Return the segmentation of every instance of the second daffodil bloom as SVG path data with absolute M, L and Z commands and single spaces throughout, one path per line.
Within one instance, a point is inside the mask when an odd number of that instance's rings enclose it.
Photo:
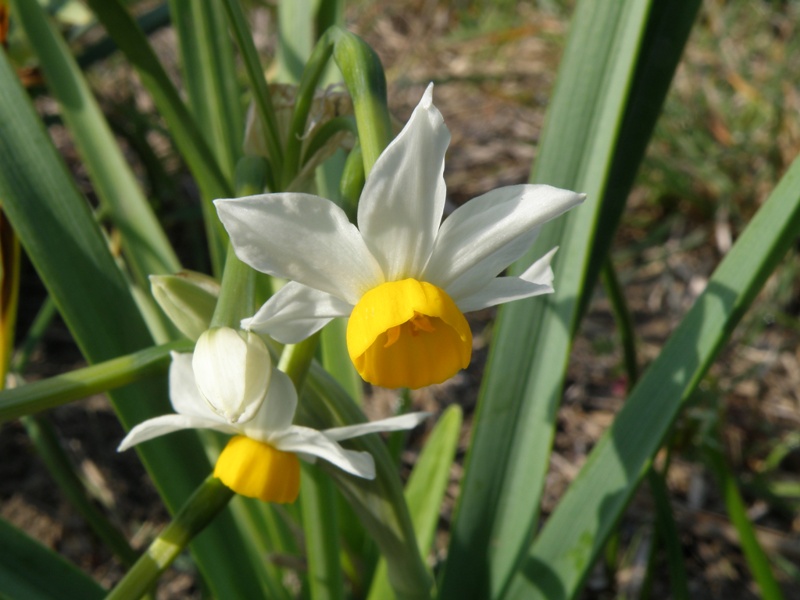
M 495 189 L 458 207 L 440 226 L 445 201 L 444 156 L 451 137 L 438 110 L 432 103 L 432 84 L 426 91 L 406 126 L 378 158 L 366 181 L 358 206 L 357 229 L 333 202 L 310 194 L 278 193 L 215 201 L 217 209 L 238 257 L 257 270 L 291 280 L 242 326 L 271 335 L 283 343 L 296 343 L 320 329 L 333 318 L 348 316 L 347 343 L 350 356 L 364 380 L 381 386 L 416 388 L 444 381 L 469 364 L 473 337 L 463 313 L 552 291 L 551 251 L 518 276 L 497 276 L 531 247 L 541 225 L 580 203 L 584 195 L 544 185 L 519 185 Z
M 370 433 L 414 428 L 426 417 L 427 413 L 414 413 L 373 422 L 320 431 L 292 424 L 297 403 L 295 388 L 288 376 L 274 367 L 263 341 L 254 333 L 238 332 L 228 327 L 208 330 L 199 340 L 194 353 L 173 353 L 169 374 L 170 399 L 175 413 L 150 419 L 132 428 L 118 448 L 123 451 L 139 443 L 182 429 L 211 429 L 233 435 L 219 456 L 213 472 L 225 485 L 242 495 L 276 503 L 291 503 L 299 493 L 300 474 L 298 457 L 310 461 L 321 458 L 354 475 L 368 479 L 375 478 L 374 460 L 369 453 L 344 449 L 338 442 Z

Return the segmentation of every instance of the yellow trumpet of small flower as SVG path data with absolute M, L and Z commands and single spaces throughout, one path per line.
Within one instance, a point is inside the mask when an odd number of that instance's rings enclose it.
M 256 270 L 292 280 L 241 326 L 267 334 L 284 343 L 295 343 L 314 333 L 334 318 L 350 316 L 346 339 L 351 359 L 364 380 L 380 386 L 416 388 L 444 381 L 469 364 L 473 338 L 463 313 L 552 291 L 551 250 L 518 277 L 497 276 L 530 248 L 542 225 L 582 202 L 584 195 L 544 185 L 518 185 L 493 190 L 460 206 L 440 225 L 445 202 L 444 157 L 451 136 L 433 102 L 431 84 L 403 130 L 379 157 L 366 181 L 358 206 L 357 229 L 333 202 L 310 194 L 280 193 L 214 201 L 237 256 Z
M 298 497 L 300 482 L 299 458 L 309 461 L 321 458 L 354 475 L 368 479 L 375 478 L 374 460 L 369 453 L 345 449 L 337 442 L 375 432 L 411 429 L 426 417 L 427 413 L 413 413 L 383 420 L 320 431 L 292 424 L 297 404 L 295 388 L 288 376 L 274 367 L 264 342 L 254 332 L 242 332 L 223 327 L 208 330 L 199 338 L 194 353 L 173 353 L 169 374 L 170 399 L 176 414 L 163 415 L 136 425 L 120 443 L 119 452 L 140 443 L 179 430 L 193 428 L 212 429 L 233 435 L 217 460 L 214 473 L 225 485 L 242 495 L 276 503 L 291 503 Z

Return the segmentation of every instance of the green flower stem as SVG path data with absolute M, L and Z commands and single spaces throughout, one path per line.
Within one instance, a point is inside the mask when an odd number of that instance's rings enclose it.
M 622 342 L 625 367 L 628 378 L 628 389 L 632 388 L 638 378 L 638 367 L 636 353 L 636 344 L 633 320 L 626 302 L 610 257 L 607 257 L 603 265 L 601 273 L 602 281 L 612 309 Z
M 357 207 L 360 196 L 365 183 L 365 175 L 363 157 L 360 145 L 357 141 L 356 144 L 347 157 L 342 175 L 340 181 L 340 187 L 341 205 L 351 222 L 356 223 Z
M 386 79 L 379 58 L 372 48 L 356 35 L 338 28 L 332 30 L 337 32 L 333 55 L 334 59 L 342 74 L 353 101 L 354 109 L 363 156 L 365 174 L 368 175 L 379 156 L 393 137 L 387 101 Z
M 224 268 L 220 293 L 210 326 L 239 328 L 240 320 L 254 313 L 255 283 L 255 272 L 237 258 L 231 244 L 229 244 Z M 263 192 L 267 175 L 268 166 L 266 161 L 259 157 L 244 157 L 238 161 L 236 169 L 236 197 L 252 195 Z
M 342 73 L 353 102 L 360 143 L 362 149 L 365 173 L 368 174 L 377 159 L 393 137 L 387 102 L 386 79 L 378 56 L 361 38 L 334 25 L 324 33 L 315 47 L 303 73 L 299 88 L 289 135 L 287 142 L 282 182 L 284 188 L 289 185 L 300 169 L 301 145 L 304 136 L 308 114 L 315 94 L 317 84 L 323 75 L 331 54 Z
M 110 390 L 166 371 L 169 365 L 171 351 L 191 351 L 193 343 L 183 340 L 150 348 L 44 380 L 35 382 L 0 392 L 0 423 L 9 420 L 57 406 L 97 393 Z
M 275 173 L 281 173 L 283 166 L 283 150 L 280 139 L 279 130 L 274 108 L 264 72 L 251 36 L 248 25 L 241 8 L 240 3 L 235 0 L 224 0 L 223 4 L 236 40 L 243 58 L 252 90 L 255 106 L 264 129 L 271 164 Z
M 286 373 L 292 381 L 296 389 L 299 397 L 301 393 L 305 380 L 314 358 L 318 344 L 320 334 L 317 333 L 299 343 L 285 346 L 280 358 L 278 368 Z
M 302 142 L 305 136 L 306 125 L 310 109 L 312 105 L 317 86 L 326 69 L 328 61 L 333 51 L 333 46 L 338 33 L 338 28 L 332 28 L 324 33 L 314 48 L 305 67 L 298 89 L 295 103 L 295 107 L 286 142 L 285 159 L 281 182 L 281 190 L 286 189 L 295 178 L 300 169 L 301 150 Z
M 107 596 L 107 600 L 137 600 L 152 587 L 158 578 L 184 549 L 194 536 L 201 532 L 228 503 L 235 493 L 228 488 L 217 478 L 209 475 L 182 507 L 162 533 L 152 542 L 147 550 L 139 559 L 132 568 Z

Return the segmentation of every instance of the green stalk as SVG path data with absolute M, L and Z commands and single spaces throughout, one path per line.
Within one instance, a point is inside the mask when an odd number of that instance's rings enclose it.
M 254 311 L 255 281 L 255 271 L 238 259 L 229 243 L 219 296 L 210 326 L 239 328 L 241 319 L 252 315 Z M 250 156 L 239 160 L 236 169 L 236 197 L 261 193 L 264 189 L 268 164 L 263 158 Z
M 286 143 L 285 161 L 281 183 L 281 189 L 287 189 L 300 170 L 301 148 L 309 112 L 316 92 L 317 85 L 325 71 L 338 33 L 338 28 L 333 28 L 324 34 L 314 48 L 310 57 L 305 67 L 298 87 L 294 110 Z
M 243 59 L 253 94 L 254 103 L 264 129 L 270 162 L 275 173 L 282 173 L 283 152 L 274 108 L 264 72 L 259 59 L 250 31 L 239 2 L 232 0 L 224 0 L 223 4 Z
M 342 74 L 353 101 L 354 111 L 358 127 L 359 141 L 363 157 L 365 174 L 368 175 L 377 159 L 391 140 L 393 136 L 387 101 L 386 79 L 379 58 L 373 49 L 357 35 L 337 28 L 338 33 L 333 52 L 334 59 Z
M 634 384 L 638 379 L 638 369 L 635 330 L 632 317 L 626 302 L 610 257 L 606 258 L 601 273 L 602 281 L 613 312 L 622 343 L 625 369 L 628 379 L 628 389 L 632 388 Z
M 303 465 L 302 474 L 302 492 L 300 496 L 305 540 L 306 559 L 308 564 L 308 582 L 311 600 L 344 600 L 344 591 L 340 555 L 339 530 L 336 507 L 337 500 L 334 486 L 328 475 L 314 466 Z
M 0 392 L 0 422 L 2 422 L 51 408 L 98 393 L 115 389 L 133 382 L 167 372 L 171 351 L 182 352 L 191 351 L 193 343 L 183 340 L 149 348 L 67 373 Z
M 208 525 L 219 512 L 223 510 L 235 493 L 216 478 L 210 475 L 197 489 L 177 513 L 171 522 L 157 538 L 152 542 L 147 550 L 108 595 L 106 600 L 137 600 L 152 587 L 160 576 L 186 547 L 188 543 Z
M 413 526 L 395 465 L 383 441 L 376 434 L 348 440 L 348 447 L 369 453 L 374 457 L 376 468 L 376 479 L 370 481 L 349 475 L 323 461 L 318 464 L 333 480 L 342 494 L 348 501 L 386 560 L 389 580 L 396 597 L 401 600 L 412 599 L 430 599 L 434 589 L 433 580 L 419 552 Z M 297 423 L 320 429 L 364 422 L 366 418 L 344 390 L 318 364 L 312 364 L 302 401 L 298 405 Z
M 299 397 L 302 391 L 306 377 L 313 362 L 319 339 L 319 332 L 297 344 L 286 345 L 281 355 L 278 368 L 286 373 L 292 381 L 296 389 Z

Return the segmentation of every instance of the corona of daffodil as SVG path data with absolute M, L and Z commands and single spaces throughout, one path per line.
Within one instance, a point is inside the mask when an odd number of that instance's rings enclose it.
M 375 478 L 374 460 L 369 453 L 344 449 L 338 442 L 370 433 L 414 428 L 427 413 L 413 413 L 389 419 L 320 431 L 292 424 L 297 403 L 295 388 L 288 376 L 274 367 L 263 341 L 253 332 L 238 332 L 228 327 L 208 330 L 199 340 L 193 354 L 173 353 L 169 374 L 170 399 L 175 413 L 150 419 L 134 427 L 119 445 L 120 452 L 140 443 L 182 429 L 211 429 L 233 435 L 219 456 L 213 472 L 225 485 L 242 495 L 276 503 L 292 503 L 299 493 L 300 473 L 298 456 L 309 461 L 321 458 L 354 475 L 368 479 Z
M 519 185 L 495 189 L 458 207 L 440 226 L 445 201 L 444 156 L 451 137 L 433 100 L 430 85 L 404 128 L 379 157 L 367 179 L 358 206 L 357 227 L 350 223 L 342 210 L 330 201 L 310 194 L 278 193 L 215 201 L 218 213 L 228 232 L 237 257 L 257 270 L 291 280 L 242 326 L 267 334 L 284 343 L 295 343 L 317 331 L 335 317 L 349 316 L 347 344 L 351 359 L 364 380 L 386 387 L 419 387 L 442 382 L 470 363 L 472 342 L 471 331 L 463 313 L 552 291 L 551 250 L 519 276 L 498 276 L 532 246 L 541 225 L 582 202 L 584 195 L 544 185 Z

